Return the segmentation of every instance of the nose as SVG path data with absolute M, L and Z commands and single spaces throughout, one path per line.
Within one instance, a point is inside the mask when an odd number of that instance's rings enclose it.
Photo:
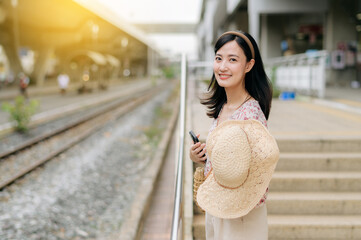
M 227 70 L 227 66 L 226 61 L 221 61 L 219 64 L 219 69 L 220 71 L 224 71 Z

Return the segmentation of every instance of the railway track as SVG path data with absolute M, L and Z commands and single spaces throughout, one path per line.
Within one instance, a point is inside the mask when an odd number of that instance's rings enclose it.
M 92 112 L 86 113 L 80 118 L 76 119 L 71 119 L 61 127 L 47 131 L 40 135 L 30 139 L 6 151 L 0 153 L 0 190 L 8 186 L 26 174 L 32 171 L 55 157 L 61 153 L 72 147 L 98 130 L 111 120 L 119 117 L 140 105 L 153 97 L 157 94 L 170 86 L 170 84 L 164 84 L 153 88 L 143 90 L 126 96 Z

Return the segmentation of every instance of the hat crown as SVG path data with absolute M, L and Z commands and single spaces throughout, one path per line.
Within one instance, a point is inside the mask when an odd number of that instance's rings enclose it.
M 251 156 L 251 149 L 248 140 L 247 135 L 241 127 L 237 125 L 229 125 L 224 127 L 221 133 L 214 138 L 214 142 L 210 153 L 214 175 L 217 182 L 224 187 L 229 188 L 236 188 L 241 186 L 246 180 L 248 176 L 250 166 Z
M 242 217 L 249 213 L 259 202 L 268 187 L 279 157 L 279 151 L 276 140 L 271 135 L 262 123 L 256 120 L 250 119 L 246 120 L 227 120 L 218 125 L 209 135 L 207 141 L 207 145 L 208 157 L 212 163 L 213 169 L 199 188 L 197 192 L 197 201 L 200 207 L 207 212 L 216 217 L 229 219 Z M 237 125 L 241 129 L 228 127 Z M 237 164 L 243 164 L 241 168 L 236 166 L 234 162 Z M 228 152 L 221 155 L 220 152 L 225 150 Z M 236 154 L 229 154 L 233 151 L 237 151 Z M 232 143 L 233 147 L 224 143 Z M 244 170 L 237 171 L 237 168 Z M 227 135 L 232 135 L 232 137 L 227 137 Z M 238 155 L 239 151 L 243 154 Z M 236 156 L 233 158 L 228 156 Z M 232 183 L 238 183 L 233 185 Z

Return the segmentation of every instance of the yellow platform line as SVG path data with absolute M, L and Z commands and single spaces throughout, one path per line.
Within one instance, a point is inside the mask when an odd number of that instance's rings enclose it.
M 353 122 L 357 123 L 361 123 L 361 116 L 346 112 L 341 110 L 337 110 L 332 108 L 318 105 L 311 103 L 302 102 L 298 102 L 298 104 L 302 105 L 302 106 L 313 110 L 322 112 L 330 115 L 335 116 L 342 119 L 346 119 Z
M 335 101 L 341 103 L 352 106 L 356 107 L 360 107 L 361 109 L 361 102 L 355 101 L 344 99 L 335 99 Z

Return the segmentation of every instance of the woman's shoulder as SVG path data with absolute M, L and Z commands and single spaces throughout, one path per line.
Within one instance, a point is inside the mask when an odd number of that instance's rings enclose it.
M 263 113 L 258 101 L 254 99 L 251 99 L 246 102 L 236 110 L 235 114 L 263 114 Z
M 245 103 L 236 111 L 232 117 L 232 119 L 243 120 L 253 119 L 258 120 L 264 125 L 267 126 L 267 122 L 263 112 L 257 100 L 253 99 L 251 99 Z

